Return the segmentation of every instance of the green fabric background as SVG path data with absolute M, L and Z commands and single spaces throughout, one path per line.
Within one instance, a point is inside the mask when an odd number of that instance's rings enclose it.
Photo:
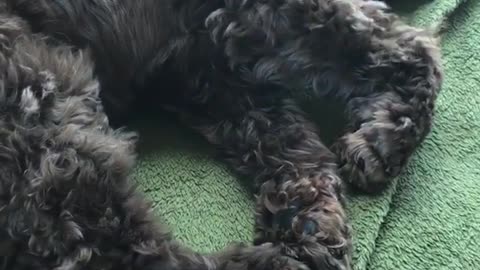
M 428 15 L 446 14 L 446 33 L 443 38 L 443 49 L 446 80 L 438 102 L 437 116 L 432 134 L 418 153 L 406 172 L 400 179 L 387 216 L 382 225 L 376 243 L 375 249 L 368 264 L 368 269 L 403 269 L 407 270 L 430 269 L 440 270 L 447 269 L 480 269 L 480 87 L 480 0 L 469 0 L 458 6 L 458 1 L 435 1 L 423 10 L 425 13 L 416 12 L 414 21 L 419 23 L 427 20 Z M 444 11 L 432 12 L 432 9 L 442 7 L 441 3 L 445 3 Z
M 425 26 L 436 26 L 445 21 L 446 33 L 443 44 L 446 79 L 438 104 L 437 117 L 432 133 L 413 159 L 404 174 L 395 181 L 388 190 L 378 196 L 349 194 L 348 214 L 353 224 L 355 253 L 354 258 L 355 269 L 480 269 L 480 142 L 478 138 L 480 128 L 480 0 L 439 0 L 433 1 L 395 0 L 390 2 L 396 11 L 415 24 Z M 135 175 L 136 180 L 153 201 L 157 212 L 169 225 L 180 240 L 199 251 L 217 251 L 232 241 L 248 241 L 252 238 L 253 220 L 253 199 L 248 179 L 239 179 L 229 171 L 223 163 L 215 159 L 213 148 L 197 135 L 178 125 L 174 118 L 167 115 L 145 117 L 135 125 L 141 131 L 140 156 Z M 334 133 L 335 123 L 323 123 L 322 127 L 330 126 Z M 318 111 L 306 108 L 316 116 L 320 115 Z

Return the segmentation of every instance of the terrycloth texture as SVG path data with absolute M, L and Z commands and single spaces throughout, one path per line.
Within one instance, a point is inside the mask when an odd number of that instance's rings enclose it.
M 173 119 L 162 116 L 151 120 L 146 120 L 139 124 L 142 137 L 140 149 L 140 159 L 135 176 L 139 183 L 153 200 L 155 208 L 170 226 L 179 239 L 199 251 L 212 251 L 223 247 L 232 241 L 250 240 L 253 227 L 253 215 L 254 201 L 252 193 L 248 191 L 248 184 L 244 184 L 231 173 L 224 164 L 214 159 L 214 149 L 195 134 L 177 125 Z M 156 123 L 161 122 L 161 127 Z
M 452 237 L 441 242 L 443 235 L 435 235 L 431 226 L 435 223 L 436 228 L 465 230 L 467 236 L 471 227 L 458 227 L 464 222 L 480 221 L 478 214 L 473 211 L 472 204 L 476 198 L 477 208 L 480 195 L 473 197 L 475 173 L 479 179 L 478 153 L 476 157 L 474 139 L 475 131 L 467 133 L 468 128 L 479 131 L 478 116 L 474 114 L 475 108 L 463 104 L 475 104 L 480 98 L 475 97 L 474 75 L 462 74 L 456 67 L 465 67 L 464 71 L 478 69 L 474 64 L 462 65 L 467 56 L 455 51 L 455 29 L 452 29 L 450 51 L 446 59 L 448 71 L 446 86 L 441 97 L 437 122 L 434 132 L 410 164 L 406 173 L 401 179 L 400 193 L 396 194 L 397 180 L 379 197 L 349 194 L 348 213 L 354 229 L 354 259 L 355 269 L 364 270 L 370 262 L 370 269 L 402 269 L 398 265 L 407 265 L 405 269 L 435 269 L 424 263 L 424 268 L 414 266 L 419 263 L 449 247 L 449 241 L 463 240 L 451 233 Z M 197 135 L 177 125 L 175 120 L 167 116 L 153 116 L 137 123 L 142 135 L 140 160 L 135 175 L 136 179 L 154 202 L 155 208 L 171 227 L 179 239 L 199 251 L 210 251 L 220 249 L 232 241 L 251 241 L 253 226 L 253 199 L 248 179 L 239 179 L 228 170 L 222 162 L 215 160 L 213 148 L 207 144 Z M 462 0 L 409 1 L 410 7 L 405 5 L 405 0 L 395 0 L 392 5 L 415 24 L 426 26 L 438 26 L 455 8 Z M 405 258 L 401 253 L 413 255 L 422 254 L 410 264 L 404 263 Z M 321 127 L 326 131 L 330 128 L 334 129 L 334 123 L 322 121 Z M 417 241 L 416 250 L 407 248 L 412 241 Z M 456 207 L 465 210 L 455 213 L 446 210 Z M 422 228 L 425 234 L 421 237 L 415 228 Z M 460 253 L 466 249 L 458 246 L 453 248 Z M 314 118 L 322 114 L 310 109 Z M 465 130 L 458 139 L 455 135 L 461 130 Z M 470 87 L 463 89 L 465 84 L 470 79 Z M 435 249 L 437 253 L 429 253 L 428 248 Z M 394 198 L 392 213 L 390 213 L 392 198 Z M 452 182 L 458 182 L 455 187 L 450 187 Z M 457 194 L 465 194 L 461 199 Z M 478 166 L 473 167 L 475 159 Z M 451 215 L 456 221 L 449 220 Z M 454 102 L 466 107 L 457 106 Z M 466 92 L 460 93 L 460 88 Z
M 415 25 L 427 27 L 435 27 L 444 22 L 450 13 L 451 14 L 461 4 L 468 0 L 398 0 L 390 0 L 389 3 L 395 12 L 401 15 Z
M 480 0 L 471 0 L 461 5 L 450 17 L 443 43 L 443 49 L 446 77 L 444 87 L 438 103 L 437 116 L 432 134 L 418 153 L 405 174 L 401 178 L 389 212 L 380 231 L 375 250 L 367 269 L 378 270 L 384 269 L 409 270 L 434 269 L 480 269 L 480 141 L 478 137 L 480 128 Z

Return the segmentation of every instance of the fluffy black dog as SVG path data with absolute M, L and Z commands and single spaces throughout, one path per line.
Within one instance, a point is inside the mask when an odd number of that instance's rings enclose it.
M 10 270 L 137 269 L 246 269 L 249 264 L 255 269 L 300 269 L 305 268 L 302 264 L 281 254 L 281 247 L 269 244 L 253 247 L 235 246 L 219 255 L 203 256 L 183 248 L 173 241 L 168 231 L 155 221 L 150 206 L 135 189 L 128 177 L 134 162 L 134 152 L 135 134 L 111 129 L 98 96 L 100 86 L 94 78 L 93 66 L 87 54 L 81 51 L 75 52 L 69 47 L 48 45 L 44 36 L 31 34 L 27 24 L 19 18 L 5 13 L 5 5 L 0 2 L 0 161 L 0 269 Z
M 2 0 L 1 42 L 2 107 L 0 156 L 3 161 L 1 171 L 1 223 L 5 268 L 12 269 L 299 269 L 349 269 L 351 250 L 349 227 L 343 210 L 341 178 L 368 192 L 381 190 L 398 174 L 430 130 L 435 102 L 442 80 L 437 39 L 433 33 L 406 25 L 388 11 L 384 2 L 365 0 L 71 0 Z M 255 246 L 235 247 L 220 254 L 205 256 L 181 248 L 153 221 L 148 206 L 127 180 L 133 162 L 132 135 L 113 130 L 109 125 L 97 95 L 98 91 L 110 119 L 117 123 L 131 113 L 137 103 L 165 106 L 179 113 L 182 119 L 219 148 L 236 171 L 252 179 L 258 191 Z M 297 89 L 309 89 L 321 98 L 344 102 L 349 122 L 347 130 L 330 150 L 320 140 L 314 126 L 304 115 L 292 97 Z M 89 49 L 94 60 L 93 71 L 83 51 Z M 28 21 L 31 28 L 42 36 L 34 35 L 16 15 Z M 98 76 L 99 87 L 92 75 Z

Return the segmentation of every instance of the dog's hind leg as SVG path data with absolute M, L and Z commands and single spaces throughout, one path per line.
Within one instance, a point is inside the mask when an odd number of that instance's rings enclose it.
M 305 119 L 300 109 L 290 100 L 270 98 L 261 101 L 253 96 L 247 96 L 237 99 L 237 104 L 228 104 L 230 111 L 216 114 L 205 120 L 192 119 L 191 123 L 212 143 L 220 148 L 227 161 L 235 171 L 253 180 L 257 193 L 256 228 L 255 243 L 259 244 L 269 242 L 283 246 L 285 253 L 318 269 L 349 269 L 351 246 L 349 230 L 342 204 L 341 181 L 337 174 L 334 154 L 322 144 L 312 123 Z M 228 116 L 232 111 L 237 112 Z

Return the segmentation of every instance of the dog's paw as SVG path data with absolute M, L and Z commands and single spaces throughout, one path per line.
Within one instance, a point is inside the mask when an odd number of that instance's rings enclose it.
M 416 135 L 416 127 L 413 121 L 407 116 L 392 118 L 388 111 L 377 112 L 372 121 L 366 122 L 361 124 L 358 130 L 354 132 L 345 134 L 333 147 L 339 159 L 339 163 L 340 171 L 344 179 L 363 191 L 370 192 L 377 192 L 385 188 L 393 177 L 397 176 L 405 165 L 417 140 Z
M 267 187 L 263 190 L 262 195 L 258 200 L 257 211 L 257 232 L 256 243 L 269 241 L 287 246 L 286 254 L 303 262 L 314 269 L 334 269 L 339 270 L 350 269 L 349 261 L 351 249 L 349 229 L 339 196 L 340 179 L 333 173 L 326 171 L 313 176 L 294 181 L 289 181 L 274 189 Z

